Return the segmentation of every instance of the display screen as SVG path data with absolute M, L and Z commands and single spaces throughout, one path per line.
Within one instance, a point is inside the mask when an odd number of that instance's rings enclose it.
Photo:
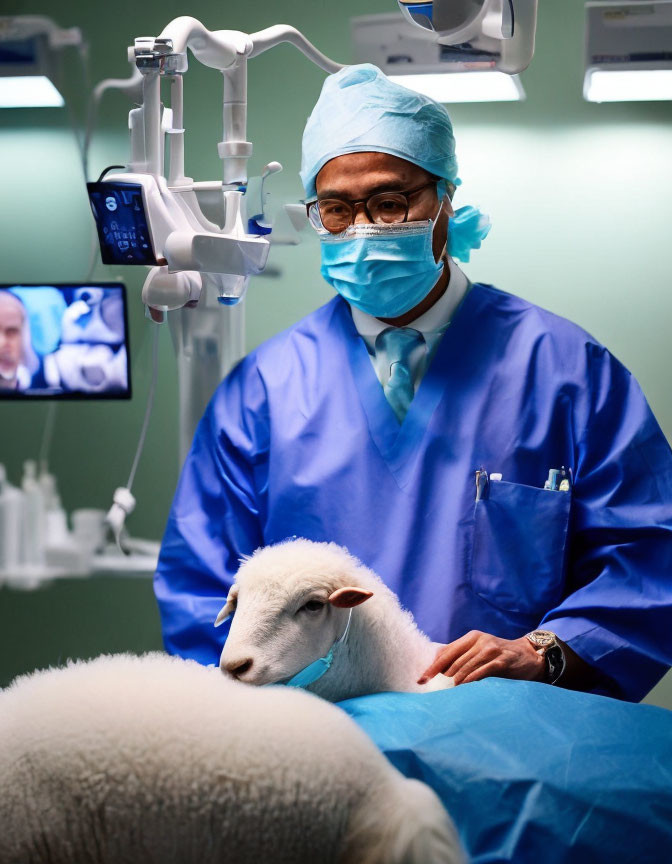
M 0 284 L 0 399 L 13 398 L 128 399 L 131 394 L 126 298 L 125 286 L 120 283 L 99 283 L 71 284 Z
M 142 186 L 138 184 L 115 182 L 87 183 L 87 188 L 97 227 L 103 263 L 121 265 L 154 265 L 158 263 L 153 249 L 144 206 Z

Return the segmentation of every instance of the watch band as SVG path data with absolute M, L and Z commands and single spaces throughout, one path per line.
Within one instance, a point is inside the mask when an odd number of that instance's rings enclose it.
M 545 658 L 548 684 L 555 684 L 564 672 L 566 663 L 564 653 L 561 646 L 557 643 L 545 651 Z

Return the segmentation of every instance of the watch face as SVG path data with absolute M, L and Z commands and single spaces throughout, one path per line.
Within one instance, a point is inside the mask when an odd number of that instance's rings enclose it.
M 527 638 L 539 647 L 546 647 L 555 644 L 556 640 L 556 636 L 553 632 L 544 630 L 537 630 L 527 634 Z

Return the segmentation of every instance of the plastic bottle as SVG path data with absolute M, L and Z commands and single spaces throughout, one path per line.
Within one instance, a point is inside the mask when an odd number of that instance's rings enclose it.
M 46 465 L 42 463 L 38 481 L 42 493 L 44 513 L 44 547 L 48 547 L 62 545 L 68 541 L 67 517 L 60 500 L 55 476 L 49 473 Z
M 45 536 L 45 547 L 59 546 L 68 544 L 70 540 L 70 536 L 67 523 L 67 516 L 61 504 L 60 498 L 58 494 L 54 494 L 50 501 L 50 505 L 46 509 Z
M 24 464 L 24 473 L 22 481 L 22 487 L 24 495 L 23 542 L 23 557 L 25 564 L 34 567 L 40 567 L 44 565 L 45 557 L 44 552 L 45 538 L 45 513 L 43 493 L 37 478 L 36 464 L 34 460 L 27 460 Z
M 22 528 L 24 505 L 24 497 L 22 492 L 8 482 L 4 464 L 0 464 L 0 571 L 12 576 L 22 564 Z
M 41 463 L 41 466 L 38 481 L 43 497 L 43 505 L 46 513 L 52 509 L 58 494 L 56 480 L 55 476 L 48 472 L 48 469 L 45 463 Z

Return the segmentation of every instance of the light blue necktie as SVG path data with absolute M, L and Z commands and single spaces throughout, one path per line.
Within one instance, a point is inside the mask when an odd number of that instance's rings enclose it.
M 420 332 L 411 328 L 399 328 L 391 327 L 382 331 L 376 338 L 375 347 L 376 356 L 380 357 L 381 353 L 390 370 L 389 381 L 384 386 L 384 393 L 400 424 L 404 420 L 414 395 L 414 383 L 409 361 L 411 355 L 415 348 L 424 343 L 424 338 Z

